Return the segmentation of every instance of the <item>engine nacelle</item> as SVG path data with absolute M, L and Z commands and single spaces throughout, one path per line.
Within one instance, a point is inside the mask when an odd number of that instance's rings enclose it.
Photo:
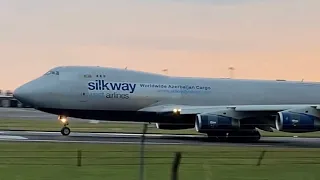
M 297 133 L 308 132 L 319 131 L 320 129 L 320 116 L 319 112 L 315 109 L 310 107 L 311 108 L 297 109 L 293 110 L 289 110 L 278 112 L 278 114 L 276 118 L 276 129 L 280 131 L 286 132 Z
M 190 129 L 194 127 L 192 124 L 182 124 L 176 123 L 178 124 L 161 123 L 156 123 L 156 127 L 159 129 L 168 130 L 179 130 L 186 129 Z
M 214 131 L 218 131 L 227 130 L 236 129 L 240 128 L 240 120 L 236 119 L 232 117 L 225 116 L 216 114 L 198 114 L 196 117 L 195 124 L 195 128 L 197 132 L 202 133 L 206 133 Z

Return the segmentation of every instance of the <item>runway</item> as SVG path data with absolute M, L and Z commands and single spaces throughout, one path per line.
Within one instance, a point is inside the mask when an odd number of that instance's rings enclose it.
M 69 136 L 63 136 L 58 132 L 50 132 L 6 131 L 0 131 L 0 141 L 14 141 L 37 142 L 53 142 L 68 143 L 72 142 L 85 143 L 94 143 L 117 144 L 138 144 L 141 140 L 141 135 L 137 134 L 111 133 L 76 133 L 72 132 Z M 222 146 L 245 146 L 290 147 L 295 147 L 320 148 L 320 138 L 275 137 L 262 137 L 260 141 L 256 143 L 232 143 L 210 142 L 205 136 L 197 135 L 183 135 L 149 134 L 146 139 L 146 144 L 165 145 L 199 145 Z M 35 120 L 57 120 L 57 116 L 31 109 L 15 108 L 0 108 L 0 119 Z M 70 118 L 70 120 L 87 121 L 89 121 L 75 118 Z
M 141 141 L 141 134 L 134 134 L 112 133 L 72 133 L 68 136 L 63 136 L 58 132 L 45 132 L 23 131 L 2 131 L 0 134 L 0 141 L 9 141 L 32 142 L 45 142 L 68 143 L 89 143 L 112 144 L 139 144 Z M 260 141 L 256 143 L 238 143 L 216 142 L 210 142 L 205 136 L 197 135 L 177 135 L 155 134 L 146 134 L 145 144 L 154 145 L 199 145 L 222 146 L 243 146 L 266 147 L 287 147 L 310 148 L 320 148 L 320 138 L 304 138 L 282 137 L 262 137 Z

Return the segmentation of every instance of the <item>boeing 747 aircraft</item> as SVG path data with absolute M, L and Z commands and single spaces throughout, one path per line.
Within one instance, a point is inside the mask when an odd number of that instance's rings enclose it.
M 194 128 L 197 132 L 207 134 L 209 138 L 224 140 L 235 140 L 258 141 L 261 137 L 258 129 L 273 132 L 272 128 L 286 132 L 307 132 L 318 131 L 320 127 L 320 105 L 320 83 L 297 82 L 289 81 L 221 79 L 216 78 L 174 77 L 151 73 L 123 69 L 85 66 L 67 66 L 53 68 L 42 76 L 23 85 L 14 91 L 14 97 L 21 102 L 32 106 L 41 111 L 57 115 L 64 125 L 61 130 L 62 135 L 69 135 L 70 131 L 68 127 L 68 117 L 114 121 L 131 121 L 156 123 L 158 129 L 185 129 Z

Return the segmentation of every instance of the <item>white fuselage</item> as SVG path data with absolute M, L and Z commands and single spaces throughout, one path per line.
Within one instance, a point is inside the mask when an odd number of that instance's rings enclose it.
M 42 76 L 21 86 L 14 91 L 13 95 L 16 99 L 41 111 L 58 115 L 62 119 L 69 117 L 114 121 L 156 122 L 159 128 L 166 129 L 181 129 L 194 128 L 201 133 L 207 133 L 208 137 L 231 138 L 238 137 L 259 140 L 261 135 L 255 128 L 272 131 L 271 127 L 287 132 L 311 132 L 320 130 L 320 92 L 320 83 L 281 81 L 251 80 L 202 78 L 173 77 L 137 71 L 111 68 L 71 66 L 53 68 Z M 67 135 L 71 132 L 68 127 L 63 127 L 61 131 L 63 135 Z
M 192 105 L 198 106 L 203 105 L 207 106 L 224 105 L 259 105 L 296 104 L 315 104 L 320 102 L 320 83 L 275 81 L 253 80 L 222 79 L 206 78 L 192 78 L 172 77 L 155 74 L 136 71 L 120 69 L 95 67 L 78 67 L 58 67 L 49 71 L 58 73 L 49 73 L 38 78 L 21 87 L 25 93 L 29 92 L 31 96 L 22 98 L 23 99 L 36 107 L 49 108 L 87 110 L 109 110 L 136 111 L 142 108 L 155 104 L 169 104 Z

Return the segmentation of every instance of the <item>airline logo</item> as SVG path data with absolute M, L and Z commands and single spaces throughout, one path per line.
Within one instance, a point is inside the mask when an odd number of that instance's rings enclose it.
M 116 91 L 123 91 L 131 93 L 129 94 L 134 93 L 134 92 L 136 88 L 136 84 L 131 83 L 117 82 L 108 82 L 104 80 L 94 80 L 96 81 L 92 81 L 88 82 L 88 89 L 91 90 L 99 90 Z
M 132 83 L 118 82 L 108 82 L 104 80 L 97 80 L 93 81 L 89 81 L 88 84 L 88 90 L 91 91 L 116 91 L 112 93 L 107 92 L 103 94 L 106 96 L 104 97 L 111 99 L 129 99 L 129 94 L 130 94 L 134 93 L 136 88 L 136 84 Z
M 135 84 L 137 83 L 115 82 L 109 82 L 105 80 L 96 80 L 94 81 L 89 81 L 88 84 L 89 95 L 100 96 L 105 96 L 108 98 L 112 98 L 129 99 L 129 95 L 134 93 L 135 92 L 137 88 L 149 89 L 150 90 L 154 89 L 156 92 L 165 93 L 182 93 L 180 94 L 192 93 L 201 94 L 206 93 L 210 93 L 211 87 L 207 86 L 184 85 L 162 84 L 155 84 L 141 83 Z

